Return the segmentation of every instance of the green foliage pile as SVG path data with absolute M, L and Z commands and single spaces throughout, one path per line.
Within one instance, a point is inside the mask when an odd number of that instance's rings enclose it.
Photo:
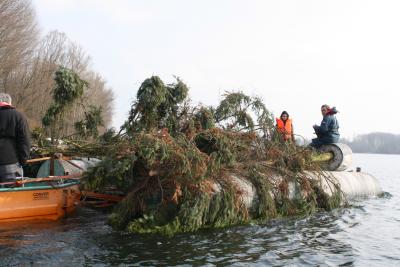
M 84 137 L 97 137 L 99 133 L 97 129 L 101 126 L 105 126 L 102 117 L 102 108 L 91 105 L 90 105 L 88 110 L 84 112 L 84 119 L 75 123 L 75 128 L 77 132 L 78 135 Z
M 264 135 L 270 132 L 273 127 L 273 120 L 272 115 L 265 106 L 261 99 L 257 97 L 251 97 L 246 95 L 241 92 L 234 92 L 230 93 L 226 93 L 223 99 L 215 112 L 215 118 L 217 122 L 223 123 L 225 129 L 236 131 L 241 131 L 245 130 L 252 131 L 262 131 Z M 255 122 L 252 113 L 256 118 Z
M 188 96 L 188 87 L 178 78 L 176 78 L 176 83 L 173 84 L 165 85 L 159 77 L 153 76 L 142 83 L 137 93 L 137 99 L 132 106 L 128 120 L 122 128 L 128 132 L 149 131 L 154 129 L 167 128 L 170 132 L 174 132 L 178 131 L 180 118 L 185 115 L 186 111 L 184 103 Z
M 106 132 L 102 137 L 99 137 L 99 127 L 104 125 L 102 108 L 92 105 L 87 105 L 83 96 L 85 91 L 89 84 L 84 80 L 81 79 L 77 73 L 70 69 L 60 66 L 54 74 L 55 86 L 52 91 L 53 101 L 42 119 L 43 128 L 35 128 L 32 132 L 35 150 L 31 156 L 36 157 L 41 157 L 64 151 L 59 147 L 59 143 L 73 144 L 65 152 L 72 155 L 81 154 L 93 155 L 104 145 L 108 145 L 108 149 L 112 149 L 112 145 L 111 140 L 114 133 L 110 135 L 110 131 Z M 62 136 L 66 121 L 65 117 L 77 104 L 80 105 L 83 111 L 83 119 L 74 123 L 75 129 L 75 133 L 67 136 Z M 96 139 L 96 143 L 88 142 L 92 139 Z M 104 138 L 109 138 L 106 142 Z M 47 139 L 50 135 L 50 141 Z
M 55 73 L 55 78 L 56 85 L 53 91 L 53 98 L 54 102 L 52 103 L 44 116 L 42 121 L 43 125 L 48 126 L 62 123 L 61 122 L 62 116 L 74 102 L 75 101 L 82 96 L 84 92 L 84 88 L 88 85 L 86 81 L 82 80 L 76 73 L 69 69 L 63 67 L 59 67 L 59 68 Z
M 241 92 L 226 93 L 221 102 L 216 108 L 202 106 L 191 107 L 188 98 L 188 87 L 178 78 L 175 83 L 165 85 L 159 77 L 153 76 L 143 82 L 132 105 L 128 119 L 118 133 L 110 132 L 100 137 L 96 143 L 86 144 L 74 144 L 81 154 L 103 156 L 100 164 L 86 172 L 83 183 L 87 190 L 102 190 L 112 187 L 124 192 L 126 196 L 114 209 L 109 221 L 115 227 L 136 233 L 160 233 L 170 235 L 179 232 L 187 232 L 205 228 L 222 227 L 255 221 L 260 222 L 279 216 L 308 214 L 320 209 L 330 209 L 339 205 L 341 200 L 340 191 L 337 187 L 333 197 L 327 196 L 316 181 L 311 181 L 303 175 L 305 170 L 319 171 L 320 166 L 311 161 L 311 154 L 307 149 L 273 139 L 274 128 L 272 115 L 265 106 L 260 98 L 247 96 Z M 256 188 L 257 200 L 251 208 L 244 205 L 243 194 L 234 177 L 247 180 Z M 300 197 L 293 201 L 289 196 L 289 185 L 292 181 L 299 187 Z

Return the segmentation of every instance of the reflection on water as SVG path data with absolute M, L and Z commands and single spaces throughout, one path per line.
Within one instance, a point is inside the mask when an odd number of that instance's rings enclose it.
M 360 166 L 378 178 L 384 190 L 390 193 L 381 198 L 372 198 L 354 203 L 350 208 L 321 213 L 305 218 L 278 219 L 262 225 L 243 226 L 191 234 L 182 234 L 172 238 L 157 236 L 148 236 L 130 235 L 114 231 L 105 224 L 106 214 L 95 210 L 82 208 L 73 216 L 57 222 L 14 223 L 0 225 L 0 266 L 41 266 L 45 265 L 74 266 L 146 265 L 150 266 L 159 265 L 229 265 L 312 266 L 398 266 L 400 262 L 400 234 L 399 230 L 400 216 L 400 186 L 398 182 L 400 171 L 400 156 L 374 155 L 355 155 L 356 166 Z

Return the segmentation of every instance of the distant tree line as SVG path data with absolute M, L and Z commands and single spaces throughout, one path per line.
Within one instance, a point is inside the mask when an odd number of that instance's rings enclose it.
M 347 144 L 352 148 L 353 152 L 358 153 L 371 153 L 394 154 L 400 154 L 400 135 L 395 135 L 395 134 L 375 132 L 376 133 L 372 133 L 360 135 L 357 136 L 351 141 L 344 139 L 340 141 Z
M 52 92 L 55 86 L 55 74 L 60 66 L 70 69 L 79 75 L 88 85 L 82 97 L 84 103 L 74 103 L 70 113 L 66 115 L 63 127 L 64 135 L 71 134 L 75 129 L 74 125 L 85 117 L 85 107 L 96 106 L 100 107 L 103 124 L 103 130 L 111 124 L 113 95 L 111 89 L 106 86 L 106 82 L 101 75 L 92 70 L 90 66 L 91 62 L 90 58 L 79 45 L 73 42 L 63 33 L 56 31 L 52 31 L 42 38 L 38 28 L 35 13 L 30 0 L 0 0 L 0 91 L 12 95 L 14 105 L 26 115 L 32 129 L 42 127 L 42 119 L 53 100 Z

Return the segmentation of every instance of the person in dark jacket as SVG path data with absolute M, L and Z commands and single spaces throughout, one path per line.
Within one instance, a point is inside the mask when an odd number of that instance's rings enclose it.
M 11 105 L 11 99 L 10 95 L 4 93 L 0 93 L 0 183 L 15 182 L 16 177 L 21 175 L 22 173 L 20 165 L 25 164 L 30 155 L 30 139 L 29 137 L 30 133 L 26 119 L 26 118 Z
M 331 108 L 327 105 L 322 105 L 321 110 L 322 115 L 323 119 L 320 125 L 321 126 L 315 125 L 313 127 L 318 138 L 313 139 L 310 145 L 315 148 L 318 148 L 325 144 L 336 143 L 339 141 L 340 135 L 338 130 L 339 128 L 339 124 L 337 120 L 335 115 L 337 111 L 335 107 Z

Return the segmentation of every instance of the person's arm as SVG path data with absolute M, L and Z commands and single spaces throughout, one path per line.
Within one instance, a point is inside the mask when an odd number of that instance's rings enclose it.
M 30 145 L 31 147 L 30 138 L 30 133 L 28 125 L 26 118 L 22 115 L 20 115 L 16 126 L 16 143 L 19 162 L 19 163 L 24 164 L 29 159 L 30 153 Z
M 325 134 L 329 131 L 329 125 L 331 122 L 331 118 L 329 116 L 325 116 L 322 121 L 320 126 L 318 128 L 318 133 Z

